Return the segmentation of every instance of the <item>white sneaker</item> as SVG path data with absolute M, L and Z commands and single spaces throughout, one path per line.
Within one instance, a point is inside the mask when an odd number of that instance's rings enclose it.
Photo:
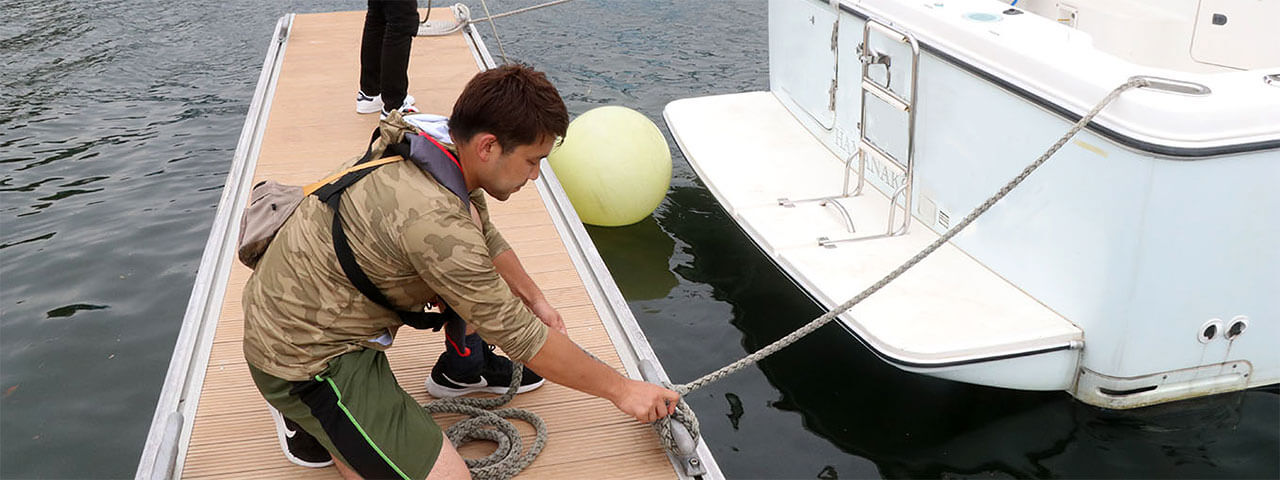
M 358 114 L 367 114 L 379 112 L 383 110 L 384 104 L 380 95 L 371 97 L 358 90 L 356 101 L 356 110 Z M 411 106 L 415 104 L 415 98 L 411 95 L 406 95 L 402 106 L 407 105 Z

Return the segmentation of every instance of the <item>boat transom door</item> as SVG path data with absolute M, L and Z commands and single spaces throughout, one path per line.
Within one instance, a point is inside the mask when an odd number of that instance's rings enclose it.
M 769 2 L 770 31 L 788 31 L 796 34 L 784 36 L 770 36 L 770 55 L 778 55 L 778 68 L 771 68 L 772 83 L 814 121 L 824 129 L 832 129 L 835 124 L 835 110 L 834 101 L 837 84 L 837 56 L 836 39 L 838 35 L 839 1 L 835 0 L 827 4 L 806 1 L 789 3 Z M 778 9 L 799 10 L 800 14 L 791 13 L 782 14 Z

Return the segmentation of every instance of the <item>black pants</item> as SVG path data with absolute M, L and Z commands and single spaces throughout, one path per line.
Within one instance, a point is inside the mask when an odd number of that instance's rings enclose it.
M 400 108 L 407 94 L 408 80 L 407 70 L 412 40 L 417 31 L 419 20 L 416 0 L 369 0 L 364 26 L 360 55 L 361 63 L 360 90 L 368 96 L 382 95 L 385 112 Z

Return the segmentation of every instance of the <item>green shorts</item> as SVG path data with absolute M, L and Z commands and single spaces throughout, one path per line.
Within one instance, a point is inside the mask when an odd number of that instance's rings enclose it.
M 366 348 L 331 359 L 325 371 L 308 381 L 291 382 L 271 376 L 250 365 L 250 371 L 256 386 L 270 404 L 313 436 L 333 455 L 365 478 L 421 479 L 426 477 L 435 462 L 444 441 L 441 429 L 417 402 L 398 385 L 384 352 Z

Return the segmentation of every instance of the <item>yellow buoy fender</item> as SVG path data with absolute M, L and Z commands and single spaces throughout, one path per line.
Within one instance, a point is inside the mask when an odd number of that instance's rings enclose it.
M 561 145 L 552 150 L 547 159 L 583 223 L 600 226 L 621 226 L 636 223 L 651 214 L 665 197 L 671 179 L 672 160 L 666 140 L 656 125 L 641 113 L 622 106 L 605 106 L 590 110 L 573 120 Z

